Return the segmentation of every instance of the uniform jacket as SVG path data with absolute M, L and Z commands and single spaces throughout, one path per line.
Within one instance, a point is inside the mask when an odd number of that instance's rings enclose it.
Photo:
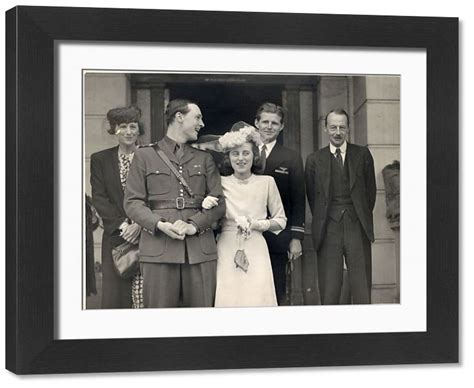
M 352 201 L 359 220 L 367 237 L 370 241 L 374 241 L 373 222 L 373 209 L 375 204 L 376 192 L 376 187 L 373 158 L 368 148 L 348 143 L 345 163 L 348 163 L 349 175 L 349 181 Z M 306 187 L 307 195 L 313 217 L 312 226 L 313 241 L 316 251 L 320 248 L 323 237 L 328 216 L 328 211 L 331 200 L 330 184 L 331 170 L 331 154 L 328 146 L 315 152 L 308 156 L 306 164 Z
M 137 149 L 128 176 L 124 202 L 125 210 L 128 216 L 143 227 L 145 232 L 141 234 L 139 249 L 141 262 L 170 263 L 185 263 L 186 256 L 190 264 L 200 263 L 217 259 L 217 251 L 212 226 L 216 222 L 225 214 L 225 203 L 221 186 L 220 175 L 210 154 L 187 146 L 180 164 L 164 138 L 158 144 L 178 170 L 182 169 L 182 175 L 194 193 L 196 199 L 202 200 L 207 195 L 219 197 L 219 205 L 209 210 L 199 209 L 160 209 L 154 210 L 148 205 L 148 201 L 173 200 L 179 197 L 192 199 L 179 181 L 159 156 L 153 146 L 148 146 Z M 154 231 L 159 220 L 173 223 L 179 219 L 194 223 L 199 229 L 197 234 L 193 236 L 186 236 L 185 240 L 176 240 L 169 237 L 161 231 Z
M 270 175 L 274 178 L 277 185 L 288 221 L 286 229 L 279 234 L 268 233 L 264 233 L 270 252 L 286 254 L 291 237 L 303 240 L 304 236 L 305 206 L 305 194 L 304 171 L 301 156 L 296 152 L 276 143 L 266 161 L 264 175 Z

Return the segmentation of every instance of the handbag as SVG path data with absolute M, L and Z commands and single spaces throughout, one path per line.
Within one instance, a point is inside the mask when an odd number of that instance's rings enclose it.
M 130 243 L 126 241 L 112 248 L 112 256 L 114 267 L 116 271 L 119 276 L 125 279 L 129 278 L 135 275 L 139 272 L 139 254 L 138 245 Z
M 238 249 L 240 250 L 237 250 L 235 255 L 234 258 L 234 262 L 236 266 L 236 268 L 238 268 L 247 273 L 249 265 L 249 262 L 246 254 L 244 250 L 242 249 Z

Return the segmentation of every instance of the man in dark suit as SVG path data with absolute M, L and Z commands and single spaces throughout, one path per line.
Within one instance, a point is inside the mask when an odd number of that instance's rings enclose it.
M 219 173 L 210 154 L 190 147 L 185 143 L 196 141 L 199 131 L 204 125 L 201 112 L 197 105 L 187 100 L 171 100 L 166 111 L 167 135 L 157 143 L 138 149 L 135 154 L 128 178 L 124 204 L 127 215 L 143 227 L 139 245 L 141 268 L 144 280 L 143 286 L 145 307 L 177 307 L 181 293 L 184 305 L 194 307 L 213 307 L 216 284 L 216 267 L 217 253 L 215 240 L 211 226 L 225 214 L 225 206 Z M 201 206 L 203 198 L 209 194 L 220 199 L 218 205 L 209 210 L 203 210 Z M 158 154 L 158 149 L 163 151 L 184 181 L 178 178 Z
M 307 158 L 305 175 L 307 195 L 313 216 L 312 231 L 314 246 L 317 253 L 320 295 L 322 304 L 339 304 L 343 277 L 344 259 L 348 270 L 352 300 L 354 304 L 371 304 L 371 243 L 374 239 L 372 214 L 376 196 L 376 188 L 373 158 L 368 148 L 348 143 L 347 140 L 350 128 L 348 114 L 341 108 L 328 113 L 325 120 L 325 132 L 329 135 L 330 145 L 312 154 Z
M 279 304 L 285 302 L 286 292 L 286 268 L 288 261 L 297 260 L 302 254 L 302 241 L 304 237 L 305 203 L 304 180 L 304 171 L 301 156 L 295 151 L 289 149 L 277 143 L 277 139 L 284 127 L 285 112 L 283 108 L 267 101 L 258 108 L 254 122 L 264 144 L 260 148 L 261 157 L 263 165 L 263 174 L 270 175 L 275 179 L 282 201 L 287 219 L 287 227 L 278 235 L 266 232 L 264 236 L 267 242 L 270 254 L 276 291 Z

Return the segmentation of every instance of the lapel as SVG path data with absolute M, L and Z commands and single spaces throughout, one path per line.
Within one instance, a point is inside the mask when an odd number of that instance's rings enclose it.
M 164 152 L 169 159 L 169 160 L 175 164 L 179 165 L 179 162 L 174 153 L 174 150 L 170 150 L 170 147 L 169 147 L 167 142 L 166 142 L 163 137 L 158 143 L 159 148 Z M 161 159 L 157 154 L 157 157 Z
M 278 166 L 280 160 L 281 152 L 281 146 L 277 143 L 276 143 L 270 154 L 267 158 L 266 161 L 264 174 L 269 175 L 271 175 L 273 172 Z
M 356 180 L 360 162 L 361 160 L 360 156 L 360 152 L 358 152 L 358 149 L 349 143 L 347 143 L 347 149 L 346 160 L 348 163 L 349 174 L 350 184 L 350 189 L 352 190 Z
M 320 175 L 323 188 L 326 198 L 329 198 L 330 179 L 331 173 L 331 155 L 330 150 L 328 145 L 327 147 L 323 148 L 319 154 L 318 158 L 316 161 Z
M 111 157 L 107 160 L 109 160 L 110 164 L 109 168 L 111 169 L 111 173 L 113 178 L 112 180 L 114 187 L 113 193 L 114 192 L 118 193 L 120 206 L 122 206 L 123 198 L 123 192 L 120 177 L 119 165 L 118 150 L 118 146 L 111 149 Z

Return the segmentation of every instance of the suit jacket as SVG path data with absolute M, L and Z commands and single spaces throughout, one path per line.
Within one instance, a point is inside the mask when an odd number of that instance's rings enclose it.
M 368 148 L 348 143 L 345 163 L 348 163 L 349 177 L 349 182 L 351 193 L 351 198 L 358 218 L 368 239 L 373 242 L 374 240 L 373 223 L 373 209 L 375 204 L 376 192 L 376 188 L 373 158 Z M 331 173 L 331 154 L 328 146 L 309 155 L 307 159 L 305 172 L 306 178 L 306 187 L 307 195 L 313 217 L 312 226 L 313 241 L 316 251 L 319 250 L 324 234 L 328 216 L 328 212 L 331 201 L 330 183 Z
M 123 279 L 116 274 L 113 264 L 112 253 L 112 247 L 123 241 L 120 237 L 114 237 L 119 235 L 119 227 L 127 218 L 126 214 L 123 207 L 123 191 L 120 176 L 118 154 L 118 146 L 95 153 L 91 157 L 91 172 L 92 202 L 103 222 L 104 229 L 102 237 L 101 251 L 102 253 L 102 308 L 131 308 L 131 290 L 130 279 Z
M 200 263 L 217 259 L 217 251 L 212 226 L 216 222 L 225 214 L 225 206 L 219 173 L 210 153 L 187 146 L 180 163 L 163 138 L 158 144 L 179 171 L 181 165 L 183 176 L 194 193 L 196 199 L 202 199 L 208 195 L 219 197 L 219 204 L 210 210 L 200 209 L 160 209 L 152 210 L 148 201 L 173 200 L 179 197 L 189 200 L 191 198 L 167 165 L 163 161 L 152 145 L 143 147 L 136 150 L 127 181 L 124 203 L 125 210 L 128 216 L 143 227 L 145 232 L 141 234 L 139 248 L 141 262 L 172 263 L 185 263 L 186 256 L 190 264 Z M 173 223 L 179 219 L 194 223 L 199 229 L 197 234 L 193 236 L 187 236 L 184 241 L 172 239 L 160 231 L 154 232 L 158 221 L 167 221 Z
M 104 235 L 109 236 L 116 231 L 119 227 L 127 218 L 123 205 L 123 200 L 124 196 L 120 179 L 118 152 L 118 146 L 92 154 L 91 157 L 91 176 L 92 198 L 93 204 L 103 221 L 104 229 Z
M 295 238 L 303 240 L 304 236 L 305 206 L 304 171 L 301 156 L 296 152 L 277 143 L 276 143 L 266 161 L 264 175 L 270 175 L 275 179 L 282 201 L 287 219 L 287 227 L 280 234 L 276 235 L 268 232 L 264 233 L 270 252 L 275 253 L 285 253 L 287 252 L 290 239 Z

